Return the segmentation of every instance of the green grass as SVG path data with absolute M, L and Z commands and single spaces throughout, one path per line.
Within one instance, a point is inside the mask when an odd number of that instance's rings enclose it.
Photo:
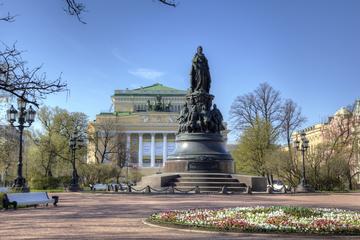
M 66 191 L 62 188 L 57 188 L 59 189 L 44 189 L 46 190 L 42 189 L 30 189 L 31 192 L 42 192 L 55 193 L 59 193 L 64 192 Z
M 297 218 L 318 217 L 322 216 L 323 215 L 319 212 L 317 212 L 310 208 L 302 207 L 284 206 L 274 206 L 268 209 L 275 210 L 282 209 L 284 212 L 285 213 L 293 216 Z

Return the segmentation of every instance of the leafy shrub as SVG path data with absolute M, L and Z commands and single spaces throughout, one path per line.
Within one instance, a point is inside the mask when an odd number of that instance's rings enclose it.
M 61 179 L 54 177 L 39 177 L 31 179 L 30 184 L 31 188 L 38 189 L 46 190 L 47 189 L 52 189 L 56 188 L 61 187 Z
M 57 178 L 59 182 L 59 184 L 62 188 L 63 187 L 70 185 L 70 184 L 72 177 L 70 176 L 61 176 L 57 177 Z

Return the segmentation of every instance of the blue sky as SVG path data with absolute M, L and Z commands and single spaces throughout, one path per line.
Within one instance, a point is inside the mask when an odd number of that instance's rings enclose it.
M 70 94 L 63 93 L 48 97 L 44 104 L 63 107 L 71 111 L 83 111 L 92 119 L 100 112 L 109 110 L 111 103 L 110 97 L 115 89 L 131 88 L 149 85 L 157 82 L 180 89 L 187 89 L 189 85 L 189 72 L 192 58 L 198 45 L 202 45 L 209 61 L 212 78 L 212 92 L 215 96 L 215 102 L 228 120 L 230 107 L 235 97 L 252 91 L 262 82 L 267 82 L 282 93 L 283 98 L 291 98 L 302 107 L 303 113 L 308 119 L 307 126 L 321 121 L 341 107 L 353 103 L 355 99 L 360 97 L 360 1 L 311 0 L 251 0 L 247 1 L 177 0 L 178 6 L 174 8 L 165 6 L 154 0 L 85 1 L 87 12 L 83 14 L 84 25 L 62 11 L 65 5 L 63 0 L 1 0 L 0 14 L 10 13 L 18 15 L 14 23 L 0 22 L 0 40 L 9 45 L 16 41 L 19 49 L 26 50 L 24 57 L 32 67 L 43 64 L 43 70 L 47 72 L 48 78 L 56 78 L 61 73 L 70 90 Z

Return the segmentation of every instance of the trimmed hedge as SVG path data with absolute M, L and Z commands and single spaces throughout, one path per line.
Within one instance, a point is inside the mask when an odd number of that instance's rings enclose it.
M 52 189 L 62 188 L 65 186 L 69 185 L 70 181 L 71 181 L 71 177 L 67 176 L 62 176 L 60 177 L 38 177 L 31 179 L 30 183 L 30 187 L 33 189 L 45 190 Z

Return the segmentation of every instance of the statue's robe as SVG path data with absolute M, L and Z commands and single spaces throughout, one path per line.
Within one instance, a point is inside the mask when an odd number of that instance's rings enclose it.
M 199 54 L 197 53 L 194 57 L 191 72 L 191 88 L 192 92 L 199 91 L 203 91 L 209 94 L 211 79 L 208 64 L 208 62 L 206 58 L 203 54 Z

